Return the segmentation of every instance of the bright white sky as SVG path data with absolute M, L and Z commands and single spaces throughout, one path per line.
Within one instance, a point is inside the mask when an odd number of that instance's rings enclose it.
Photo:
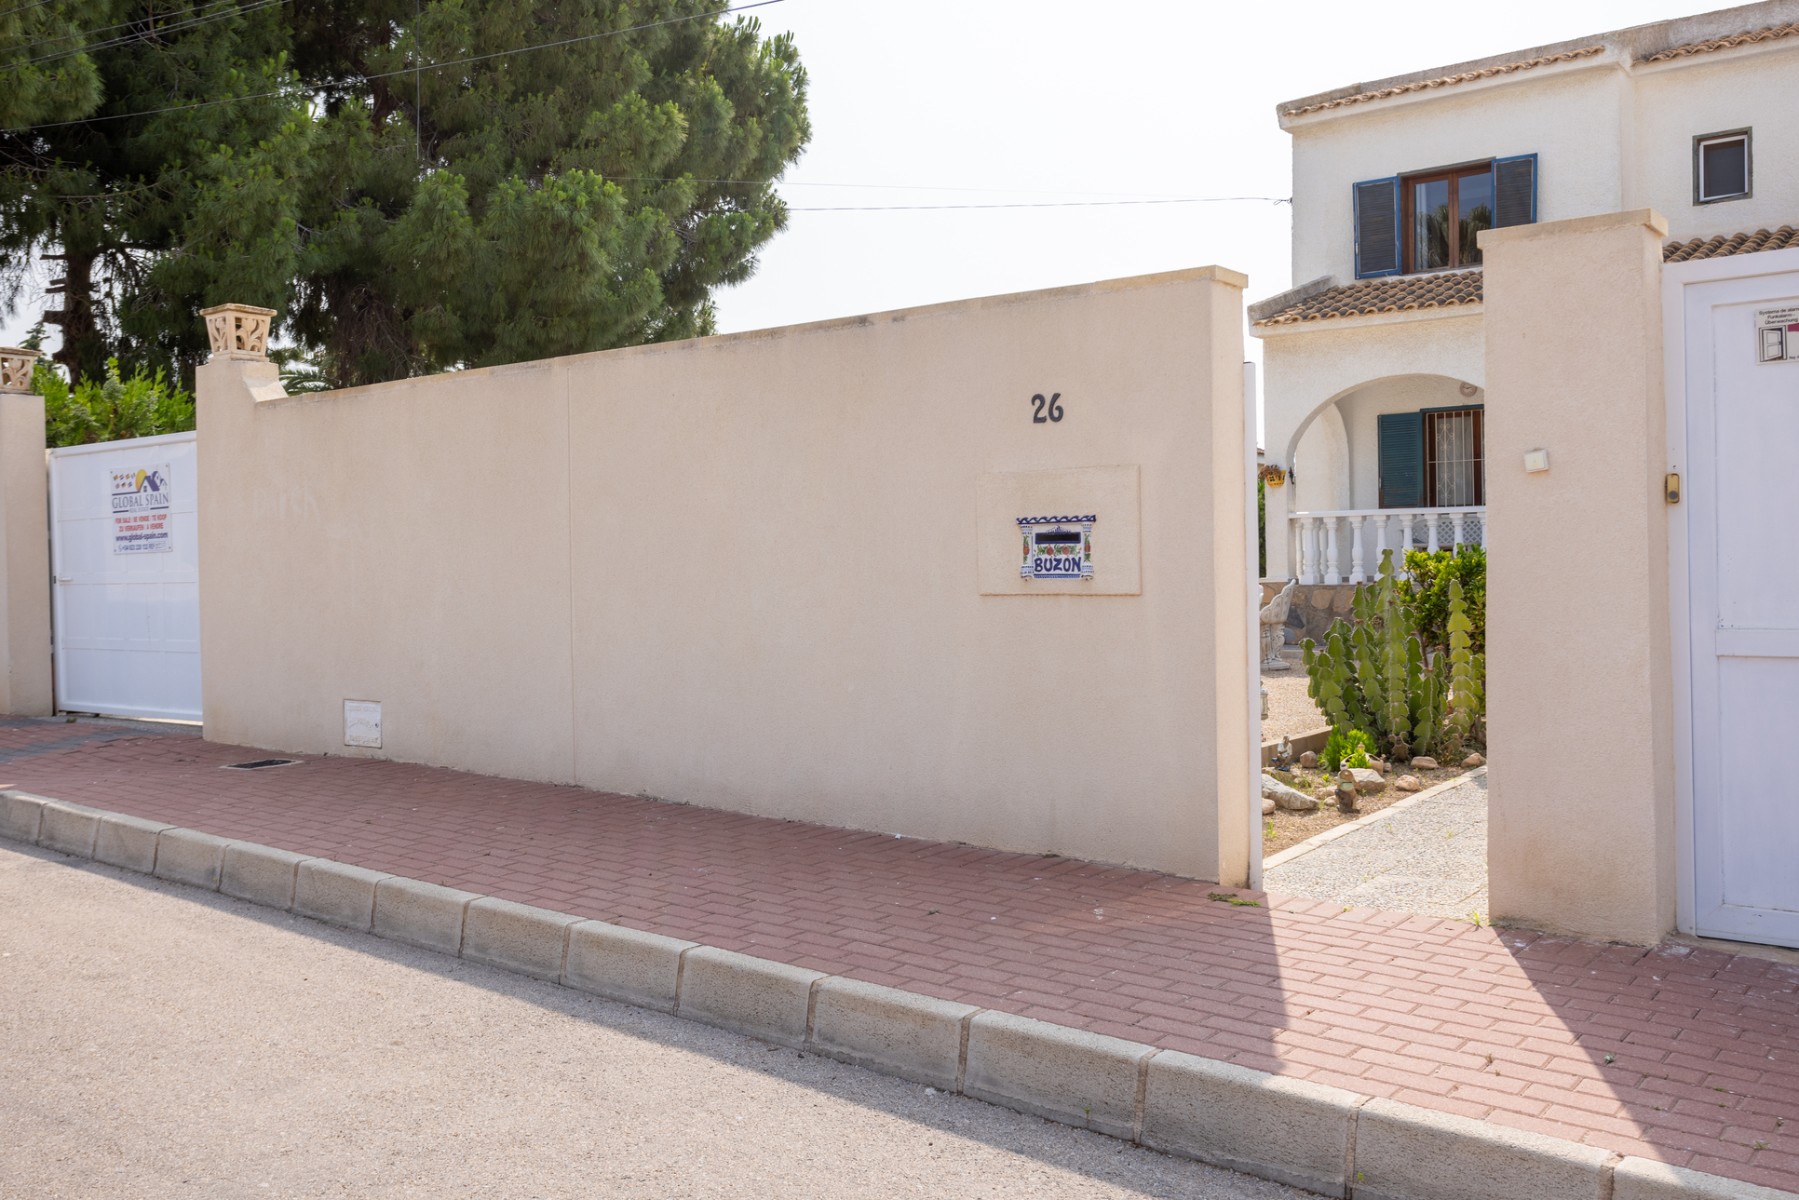
M 914 0 L 898 5 L 839 0 L 785 0 L 757 11 L 767 31 L 792 31 L 810 75 L 811 147 L 781 188 L 792 208 L 1290 194 L 1289 140 L 1275 122 L 1275 103 L 1354 83 L 1703 11 L 1703 0 L 1577 0 L 1519 5 L 1445 5 L 1439 0 L 1237 2 L 1166 0 L 1097 4 L 1055 0 Z M 717 298 L 722 332 L 1217 263 L 1247 273 L 1251 301 L 1289 288 L 1290 209 L 1263 201 L 1080 208 L 793 213 L 789 229 L 764 250 L 756 277 Z M 908 185 L 917 191 L 834 185 Z
M 1290 195 L 1289 146 L 1272 113 L 1277 102 L 1353 83 L 1702 11 L 1699 0 L 1560 0 L 1555 4 L 1447 6 L 1437 0 L 1353 4 L 1327 0 L 1219 4 L 1193 0 L 1100 4 L 1053 0 L 784 0 L 756 11 L 767 32 L 792 31 L 809 74 L 813 140 L 781 189 L 795 210 L 789 229 L 765 249 L 755 278 L 718 296 L 720 330 L 727 332 L 1215 263 L 1247 273 L 1251 301 L 1289 287 L 1289 209 L 1266 201 L 1073 208 L 808 212 L 813 207 L 1020 203 L 1128 199 Z M 13 344 L 37 317 L 35 306 L 0 325 L 0 344 Z

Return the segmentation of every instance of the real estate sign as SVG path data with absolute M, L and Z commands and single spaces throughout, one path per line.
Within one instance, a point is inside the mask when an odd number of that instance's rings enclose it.
M 110 471 L 114 553 L 171 552 L 173 547 L 170 540 L 172 499 L 168 464 L 157 466 Z

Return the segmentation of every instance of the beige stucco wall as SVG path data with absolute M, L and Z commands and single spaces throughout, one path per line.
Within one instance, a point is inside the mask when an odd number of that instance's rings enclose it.
M 1660 288 L 1662 219 L 1641 211 L 1483 233 L 1487 261 L 1486 350 L 1489 538 L 1487 696 L 1492 765 L 1489 783 L 1489 878 L 1493 918 L 1592 937 L 1649 943 L 1674 927 L 1675 914 L 1673 728 L 1669 617 L 1667 510 L 1661 491 L 1667 469 Z M 1521 457 L 1532 448 L 1550 452 L 1548 473 L 1525 474 Z M 1576 516 L 1583 536 L 1571 543 L 1564 532 Z M 1602 581 L 1603 607 L 1594 608 L 1595 581 Z
M 344 699 L 381 702 L 385 756 L 867 829 L 1125 862 L 1232 881 L 1248 878 L 1251 720 L 1245 704 L 1251 660 L 1244 579 L 1247 480 L 1239 275 L 1207 269 L 785 329 L 603 353 L 306 397 L 254 401 L 245 386 L 273 378 L 269 366 L 220 360 L 201 370 L 202 616 L 207 737 L 279 749 L 343 754 Z M 983 595 L 981 497 L 997 494 L 1097 516 L 1095 558 L 1096 594 Z M 1060 391 L 1063 421 L 1032 424 L 1030 396 Z
M 10 715 L 44 715 L 53 711 L 44 400 L 41 396 L 0 392 L 0 563 L 5 571 L 0 596 L 0 711 Z

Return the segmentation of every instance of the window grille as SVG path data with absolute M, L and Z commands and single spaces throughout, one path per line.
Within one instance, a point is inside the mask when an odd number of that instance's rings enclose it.
M 1427 449 L 1427 469 L 1426 492 L 1431 507 L 1462 507 L 1484 505 L 1484 479 L 1482 411 L 1479 407 L 1425 413 L 1425 442 Z

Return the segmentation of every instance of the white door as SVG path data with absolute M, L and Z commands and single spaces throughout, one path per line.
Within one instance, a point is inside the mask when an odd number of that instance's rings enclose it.
M 1685 285 L 1686 602 L 1690 632 L 1689 754 L 1690 904 L 1683 905 L 1697 934 L 1799 947 L 1799 774 L 1792 765 L 1799 738 L 1799 549 L 1792 534 L 1799 516 L 1799 270 Z M 1737 271 L 1799 265 L 1790 257 L 1744 255 Z M 1793 340 L 1794 354 L 1773 354 L 1787 336 Z M 1726 260 L 1706 265 L 1721 273 L 1739 260 Z
M 49 456 L 55 691 L 58 711 L 199 721 L 201 714 L 195 436 L 192 432 L 55 450 Z

